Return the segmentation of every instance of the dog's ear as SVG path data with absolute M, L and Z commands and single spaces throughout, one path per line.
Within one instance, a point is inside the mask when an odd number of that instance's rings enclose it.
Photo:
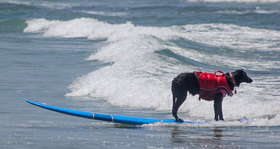
M 236 70 L 230 74 L 233 74 L 233 76 L 240 76 L 238 75 L 242 74 L 243 70 Z
M 247 73 L 243 70 L 245 69 L 236 70 L 240 73 Z
M 245 69 L 239 69 L 241 70 L 236 70 L 235 73 L 235 75 L 242 75 L 240 76 L 244 75 L 248 75 L 247 74 L 244 70 Z

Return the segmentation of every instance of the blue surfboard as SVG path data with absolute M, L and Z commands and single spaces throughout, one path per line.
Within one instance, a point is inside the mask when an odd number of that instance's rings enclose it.
M 172 119 L 159 119 L 145 118 L 135 117 L 125 116 L 102 114 L 74 110 L 56 107 L 31 101 L 26 100 L 26 102 L 27 102 L 33 105 L 43 108 L 53 111 L 61 113 L 79 117 L 90 119 L 105 121 L 119 123 L 123 124 L 138 125 L 148 124 L 161 123 L 168 123 L 187 124 L 204 124 L 201 122 L 190 122 L 192 121 L 177 122 L 176 120 Z

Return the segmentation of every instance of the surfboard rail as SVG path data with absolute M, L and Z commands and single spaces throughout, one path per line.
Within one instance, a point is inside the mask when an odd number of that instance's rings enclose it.
M 172 119 L 160 119 L 144 118 L 136 117 L 124 116 L 105 114 L 94 113 L 88 112 L 75 110 L 57 107 L 52 106 L 27 100 L 26 101 L 26 102 L 39 107 L 43 108 L 60 113 L 84 118 L 98 120 L 112 122 L 124 124 L 135 125 L 151 124 L 158 123 L 168 123 L 187 124 L 203 124 L 200 122 L 190 122 L 192 121 L 177 122 L 176 120 Z

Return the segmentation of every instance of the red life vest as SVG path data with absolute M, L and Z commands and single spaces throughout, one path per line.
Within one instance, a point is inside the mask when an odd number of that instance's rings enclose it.
M 220 71 L 216 71 L 213 75 L 213 73 L 201 72 L 195 72 L 195 74 L 198 80 L 200 86 L 199 101 L 201 98 L 209 101 L 214 100 L 216 94 L 222 89 L 226 90 L 228 94 L 228 95 L 232 96 L 233 94 L 229 86 L 228 85 L 226 77 L 224 73 Z M 218 72 L 223 74 L 221 75 L 215 74 Z

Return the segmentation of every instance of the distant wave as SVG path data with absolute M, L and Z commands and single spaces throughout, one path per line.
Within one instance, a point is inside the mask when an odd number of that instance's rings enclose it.
M 214 2 L 212 3 L 217 2 L 231 2 L 246 3 L 275 3 L 280 2 L 280 0 L 187 0 L 185 1 L 200 2 Z
M 227 14 L 239 14 L 237 15 L 246 14 L 252 13 L 265 14 L 276 14 L 280 13 L 280 10 L 269 10 L 261 9 L 258 7 L 254 10 L 242 10 L 244 11 L 230 10 L 218 11 L 218 13 Z
M 97 15 L 106 16 L 122 16 L 126 15 L 126 13 L 118 12 L 112 12 L 98 11 L 81 11 L 81 12 L 89 14 Z
M 94 19 L 86 18 L 80 18 L 67 21 L 49 20 L 43 19 L 32 19 L 25 22 L 29 25 L 24 30 L 24 32 L 34 32 L 43 33 L 43 36 L 48 37 L 65 37 L 69 38 L 78 37 L 85 37 L 91 40 L 97 40 L 104 39 L 110 42 L 112 42 L 134 37 L 141 35 L 145 35 L 154 36 L 163 40 L 167 40 L 183 38 L 205 44 L 216 46 L 223 46 L 235 49 L 237 48 L 241 50 L 251 49 L 252 50 L 265 50 L 269 49 L 270 51 L 279 50 L 279 43 L 280 33 L 279 31 L 263 29 L 257 29 L 229 24 L 204 24 L 190 25 L 167 27 L 150 27 L 134 26 L 132 23 L 128 22 L 124 24 L 111 24 Z M 274 42 L 267 42 L 272 41 Z
M 70 8 L 72 7 L 79 6 L 80 4 L 68 2 L 69 3 L 65 3 L 57 1 L 47 2 L 49 1 L 36 1 L 20 0 L 1 0 L 0 3 L 6 3 L 22 5 L 32 6 L 45 7 L 45 8 L 60 9 Z

